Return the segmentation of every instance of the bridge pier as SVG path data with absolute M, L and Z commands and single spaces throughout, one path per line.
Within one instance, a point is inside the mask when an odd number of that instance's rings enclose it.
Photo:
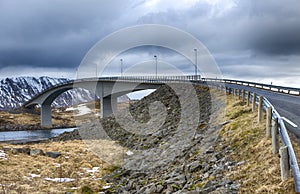
M 52 127 L 52 120 L 51 109 L 51 105 L 47 104 L 42 104 L 41 107 L 41 126 L 44 127 Z
M 101 112 L 100 117 L 103 118 L 113 113 L 113 110 L 117 110 L 117 97 L 115 96 L 109 95 L 111 96 L 103 97 L 105 98 L 100 98 L 100 110 Z

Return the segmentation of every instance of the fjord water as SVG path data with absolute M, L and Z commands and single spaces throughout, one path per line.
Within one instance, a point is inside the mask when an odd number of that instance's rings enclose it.
M 28 142 L 41 140 L 45 140 L 51 138 L 51 137 L 55 137 L 65 132 L 70 132 L 77 128 L 65 128 L 63 129 L 54 129 L 40 130 L 36 130 L 18 131 L 14 131 L 0 132 L 0 142 L 7 141 L 21 141 Z

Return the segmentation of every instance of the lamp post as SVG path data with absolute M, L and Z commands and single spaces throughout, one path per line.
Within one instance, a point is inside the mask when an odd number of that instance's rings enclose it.
M 95 71 L 96 75 L 96 79 L 98 75 L 98 64 L 96 64 L 96 73 Z
M 197 49 L 196 48 L 194 49 L 195 55 L 195 80 L 197 80 Z
M 123 76 L 123 59 L 120 59 L 121 72 L 121 76 Z
M 155 70 L 156 80 L 157 78 L 157 57 L 158 56 L 154 55 L 155 61 Z

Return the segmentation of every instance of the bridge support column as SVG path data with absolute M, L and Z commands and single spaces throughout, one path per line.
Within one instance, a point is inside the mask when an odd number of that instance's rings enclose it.
M 100 117 L 103 118 L 113 113 L 113 110 L 117 110 L 117 97 L 113 96 L 107 96 L 109 97 L 100 98 L 100 110 L 101 112 Z
M 41 126 L 44 127 L 52 127 L 52 120 L 51 109 L 51 105 L 47 104 L 42 104 L 41 107 Z

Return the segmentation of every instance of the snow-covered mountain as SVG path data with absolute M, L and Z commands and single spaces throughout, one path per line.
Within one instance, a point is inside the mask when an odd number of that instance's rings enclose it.
M 23 103 L 27 101 L 37 94 L 46 89 L 55 85 L 69 81 L 68 79 L 62 78 L 38 77 L 40 78 L 30 77 L 18 77 L 16 78 L 8 78 L 0 80 L 0 110 L 8 110 L 20 107 Z M 66 92 L 61 95 L 54 101 L 52 105 L 62 107 L 71 105 L 75 99 L 76 103 L 85 102 L 94 99 L 94 95 L 90 92 L 86 90 L 80 89 L 73 89 L 75 90 L 70 90 Z

